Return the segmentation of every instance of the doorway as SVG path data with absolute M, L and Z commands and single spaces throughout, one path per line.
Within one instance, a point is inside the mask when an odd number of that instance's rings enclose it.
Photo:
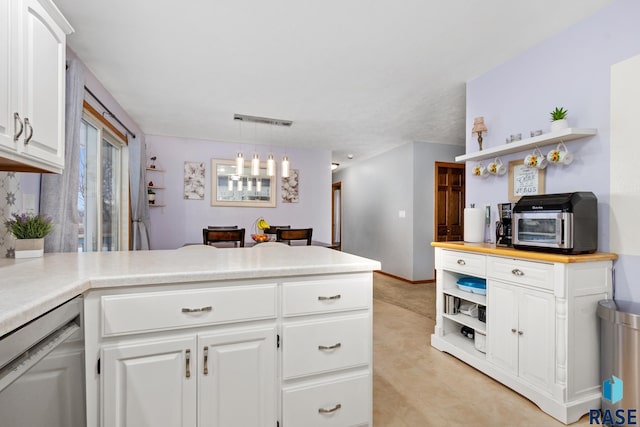
M 342 193 L 341 182 L 336 182 L 332 184 L 332 232 L 331 243 L 337 250 L 341 250 L 341 241 L 342 219 L 342 204 L 341 195 Z
M 463 219 L 465 202 L 465 165 L 455 163 L 439 162 L 435 162 L 435 208 L 434 219 L 435 217 L 434 231 L 435 241 L 463 241 L 464 229 Z

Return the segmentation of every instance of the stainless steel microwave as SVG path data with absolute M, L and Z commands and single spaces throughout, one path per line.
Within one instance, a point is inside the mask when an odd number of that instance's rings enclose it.
M 596 251 L 598 242 L 597 235 L 598 224 L 597 213 L 597 200 L 594 194 L 590 192 L 576 192 L 570 193 L 530 196 L 525 196 L 520 199 L 513 208 L 512 223 L 512 230 L 513 246 L 518 249 L 536 250 L 569 254 L 592 253 Z

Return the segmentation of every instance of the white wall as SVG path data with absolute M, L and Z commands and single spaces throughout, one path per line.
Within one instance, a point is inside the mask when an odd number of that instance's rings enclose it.
M 327 150 L 294 149 L 290 147 L 275 147 L 271 150 L 264 146 L 164 136 L 146 135 L 148 157 L 157 156 L 156 167 L 165 170 L 164 174 L 153 173 L 154 184 L 163 185 L 166 189 L 157 191 L 157 198 L 164 201 L 165 207 L 150 208 L 151 226 L 151 249 L 175 249 L 187 243 L 202 243 L 202 229 L 208 225 L 236 225 L 247 230 L 246 241 L 250 240 L 251 231 L 257 218 L 264 217 L 269 223 L 302 228 L 313 227 L 313 240 L 330 242 L 331 212 L 331 153 Z M 238 151 L 242 151 L 246 158 L 250 158 L 255 149 L 263 161 L 271 151 L 279 161 L 285 153 L 290 158 L 291 168 L 299 170 L 299 203 L 283 203 L 281 199 L 280 166 L 278 161 L 277 203 L 275 208 L 234 207 L 211 206 L 211 159 L 234 159 Z M 186 200 L 183 196 L 184 165 L 185 161 L 205 163 L 205 200 Z
M 433 248 L 429 245 L 433 239 L 434 219 L 434 162 L 439 161 L 451 161 L 464 151 L 464 147 L 444 144 L 408 143 L 373 158 L 362 161 L 334 173 L 333 182 L 342 181 L 343 220 L 342 247 L 344 251 L 381 261 L 383 271 L 412 281 L 428 280 L 433 279 L 434 263 Z M 405 211 L 405 218 L 400 218 L 399 211 Z

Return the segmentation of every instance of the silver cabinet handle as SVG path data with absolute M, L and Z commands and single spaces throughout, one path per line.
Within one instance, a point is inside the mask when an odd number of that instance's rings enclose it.
M 516 268 L 511 271 L 513 275 L 518 276 L 523 276 L 524 274 L 524 272 L 519 269 Z
M 33 136 L 33 130 L 32 126 L 31 126 L 28 118 L 25 118 L 24 121 L 25 133 L 25 137 L 24 144 L 26 145 L 29 143 Z M 27 131 L 29 131 L 28 136 L 27 135 Z
M 190 364 L 191 352 L 188 348 L 185 352 L 185 365 L 186 363 L 185 370 L 186 370 L 185 373 L 186 378 L 190 378 L 191 375 L 190 370 Z
M 341 343 L 339 342 L 331 346 L 321 346 L 323 345 L 318 346 L 318 350 L 331 350 L 336 349 L 341 347 Z
M 518 331 L 514 328 L 512 328 L 511 331 L 512 333 L 516 333 Z
M 319 408 L 318 411 L 321 414 L 333 413 L 341 408 L 341 404 L 336 404 L 333 408 L 327 409 L 323 408 Z
M 462 259 L 458 259 L 457 262 L 458 265 L 466 265 L 466 262 Z
M 518 331 L 518 335 L 523 335 L 523 331 Z
M 337 300 L 341 298 L 341 295 L 339 294 L 336 295 L 327 297 L 325 296 L 318 296 L 318 300 L 320 301 L 333 300 Z
M 204 375 L 208 375 L 208 346 L 205 346 L 203 350 L 203 355 L 204 353 L 203 360 L 203 365 L 204 365 L 203 369 L 203 373 Z
M 206 307 L 196 308 L 182 308 L 182 312 L 185 313 L 189 313 L 206 312 L 210 312 L 213 310 L 212 306 L 204 306 Z
M 18 131 L 14 133 L 13 139 L 16 143 L 24 130 L 24 125 L 19 115 L 19 113 L 15 112 L 14 113 L 14 128 L 17 128 L 19 123 L 19 129 Z

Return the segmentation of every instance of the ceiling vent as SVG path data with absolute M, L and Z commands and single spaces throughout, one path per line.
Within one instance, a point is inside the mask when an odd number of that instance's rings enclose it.
M 254 116 L 239 114 L 234 114 L 234 120 L 266 124 L 279 126 L 283 126 L 290 127 L 293 122 L 288 120 L 277 119 L 262 117 Z

